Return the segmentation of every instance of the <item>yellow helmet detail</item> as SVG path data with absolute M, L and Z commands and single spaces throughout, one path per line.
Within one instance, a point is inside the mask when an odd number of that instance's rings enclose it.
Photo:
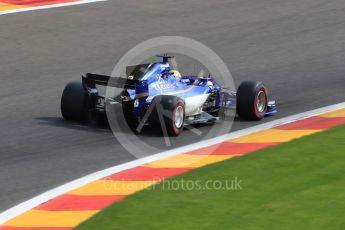
M 175 70 L 172 70 L 171 72 L 174 76 L 174 77 L 179 79 L 182 78 L 182 77 L 179 71 Z

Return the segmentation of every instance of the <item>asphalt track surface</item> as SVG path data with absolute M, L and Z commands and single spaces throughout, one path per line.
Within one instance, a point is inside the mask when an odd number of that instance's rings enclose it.
M 213 49 L 228 65 L 237 84 L 244 79 L 263 80 L 271 90 L 271 94 L 277 101 L 279 108 L 279 115 L 263 120 L 263 122 L 328 105 L 345 101 L 345 2 L 341 0 L 255 0 L 222 0 L 166 1 L 148 0 L 136 1 L 132 0 L 124 1 L 112 0 L 105 2 L 0 16 L 0 151 L 0 211 L 8 208 L 47 190 L 95 171 L 135 159 L 116 140 L 109 129 L 103 126 L 67 124 L 62 120 L 59 109 L 60 98 L 64 85 L 71 80 L 78 80 L 81 73 L 89 72 L 110 73 L 119 58 L 136 44 L 147 39 L 164 35 L 186 36 L 198 40 Z M 182 136 L 174 139 L 174 145 L 181 145 L 193 142 L 198 139 L 191 131 L 185 131 Z M 149 134 L 141 137 L 154 145 L 161 145 L 163 141 L 159 136 Z M 233 130 L 243 129 L 257 123 L 236 121 Z M 206 132 L 209 127 L 201 127 Z

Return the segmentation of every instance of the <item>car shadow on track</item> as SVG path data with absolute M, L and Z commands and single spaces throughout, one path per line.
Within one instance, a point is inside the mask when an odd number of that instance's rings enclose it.
M 111 132 L 108 122 L 100 121 L 89 123 L 72 122 L 66 121 L 61 117 L 56 117 L 52 116 L 50 117 L 40 117 L 34 118 L 40 122 L 40 124 L 58 127 L 62 128 L 66 128 L 70 129 L 87 131 L 94 132 L 102 132 L 107 133 Z
M 96 119 L 95 121 L 88 123 L 76 122 L 66 121 L 61 117 L 56 117 L 52 116 L 50 117 L 46 116 L 48 117 L 36 117 L 35 120 L 37 120 L 43 125 L 47 125 L 56 127 L 60 128 L 64 128 L 82 131 L 85 131 L 99 133 L 111 133 L 112 131 L 109 124 L 107 119 L 105 118 Z M 161 132 L 150 129 L 148 127 L 144 127 L 141 133 L 136 133 L 136 135 L 146 137 L 161 137 L 162 133 Z M 127 133 L 133 133 L 133 131 L 132 131 L 127 128 L 123 128 L 120 132 Z

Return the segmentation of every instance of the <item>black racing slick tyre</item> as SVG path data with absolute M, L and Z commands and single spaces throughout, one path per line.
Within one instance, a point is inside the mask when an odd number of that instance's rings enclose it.
M 267 111 L 268 103 L 268 91 L 266 87 L 263 83 L 259 82 L 251 81 L 242 82 L 237 91 L 237 106 L 236 110 L 240 118 L 248 120 L 256 120 L 254 121 L 260 120 L 264 117 Z
M 123 101 L 122 104 L 122 109 L 124 117 L 129 127 L 132 131 L 136 131 L 137 127 L 138 127 L 139 123 L 138 119 L 134 116 L 134 102 L 132 101 Z
M 151 117 L 150 115 L 150 120 L 151 128 L 156 128 L 154 129 L 160 128 L 164 134 L 165 133 L 171 136 L 177 136 L 181 134 L 183 130 L 185 118 L 185 101 L 180 98 L 175 96 L 167 95 L 157 95 L 153 100 L 151 104 L 153 107 L 153 113 Z
M 69 82 L 64 89 L 61 100 L 61 112 L 64 119 L 68 121 L 87 122 L 89 122 L 90 118 L 90 115 L 87 109 L 88 92 L 84 89 L 82 82 Z

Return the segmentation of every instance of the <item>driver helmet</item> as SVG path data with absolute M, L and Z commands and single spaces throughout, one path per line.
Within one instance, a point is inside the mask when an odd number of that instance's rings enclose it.
M 183 78 L 182 77 L 179 71 L 177 70 L 172 70 L 171 72 L 174 76 L 175 78 L 179 79 Z

